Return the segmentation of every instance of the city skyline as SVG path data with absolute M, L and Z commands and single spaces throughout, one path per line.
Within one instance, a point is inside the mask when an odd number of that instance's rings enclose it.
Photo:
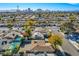
M 74 3 L 0 3 L 0 10 L 6 10 L 17 9 L 17 7 L 18 5 L 20 10 L 21 10 L 25 9 L 30 8 L 33 10 L 40 9 L 47 10 L 45 9 L 53 10 L 58 11 L 56 10 L 65 11 L 72 11 L 79 10 L 79 4 L 77 3 L 72 4 Z

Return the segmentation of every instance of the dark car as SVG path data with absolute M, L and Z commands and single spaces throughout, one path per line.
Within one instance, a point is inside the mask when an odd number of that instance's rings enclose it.
M 67 39 L 70 39 L 74 41 L 79 42 L 79 33 L 75 33 L 77 32 L 73 33 L 67 35 Z

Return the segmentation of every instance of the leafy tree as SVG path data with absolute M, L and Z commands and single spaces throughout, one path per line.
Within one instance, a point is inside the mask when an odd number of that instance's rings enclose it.
M 29 26 L 31 26 L 36 23 L 36 21 L 32 19 L 28 19 L 25 23 L 24 25 Z
M 60 36 L 56 34 L 53 34 L 55 35 L 51 35 L 48 39 L 48 42 L 51 43 L 54 49 L 57 49 L 57 46 L 60 45 L 61 46 L 63 42 L 62 39 L 64 39 Z
M 65 23 L 61 24 L 60 28 L 62 32 L 66 33 L 70 33 L 75 31 L 74 26 L 74 24 L 70 22 L 63 22 Z
M 10 23 L 8 23 L 7 26 L 8 28 L 12 29 L 13 25 Z
M 12 50 L 8 49 L 6 51 L 1 54 L 4 56 L 11 56 L 12 54 Z
M 16 45 L 15 50 L 14 48 L 14 53 L 17 53 L 20 48 L 20 45 Z
M 75 15 L 71 15 L 70 17 L 69 15 L 69 21 L 72 22 L 76 20 L 76 16 Z
M 0 16 L 0 21 L 2 17 L 3 16 Z
M 19 52 L 20 56 L 23 56 L 24 54 L 23 50 L 22 52 Z

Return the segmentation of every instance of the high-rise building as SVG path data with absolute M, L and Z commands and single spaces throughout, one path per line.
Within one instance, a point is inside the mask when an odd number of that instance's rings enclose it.
M 20 12 L 19 5 L 17 5 L 17 12 Z
M 27 10 L 28 13 L 32 13 L 33 11 L 33 9 L 32 11 L 29 7 Z

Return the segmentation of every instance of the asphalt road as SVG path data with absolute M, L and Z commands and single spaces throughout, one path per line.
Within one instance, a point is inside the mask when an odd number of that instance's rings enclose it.
M 76 49 L 67 39 L 63 39 L 63 43 L 62 48 L 67 55 L 74 56 L 79 56 L 79 53 Z

